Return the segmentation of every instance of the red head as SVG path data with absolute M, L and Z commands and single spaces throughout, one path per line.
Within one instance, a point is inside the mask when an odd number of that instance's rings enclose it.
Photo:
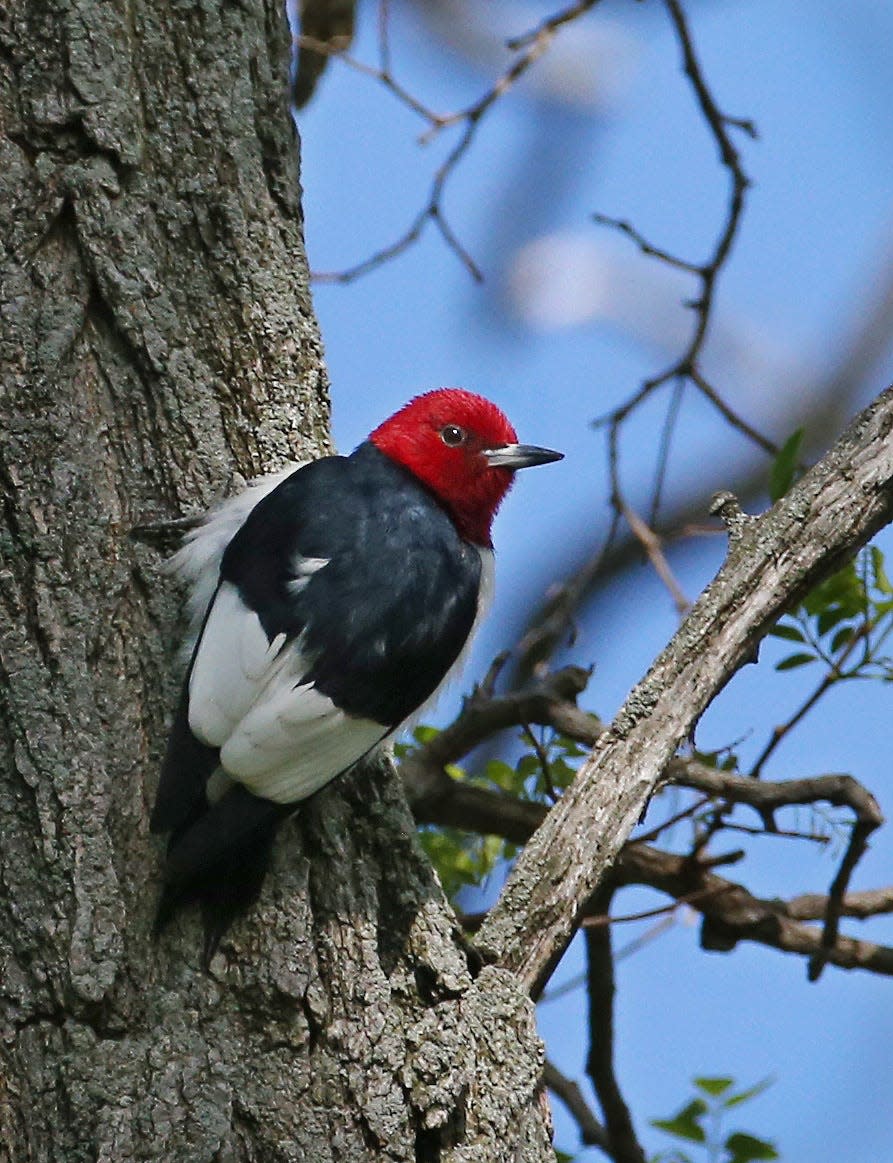
M 518 468 L 561 459 L 562 454 L 536 447 L 518 444 L 516 431 L 497 405 L 464 389 L 444 388 L 417 396 L 372 432 L 369 440 L 383 453 L 412 472 L 438 497 L 453 519 L 462 536 L 473 543 L 489 546 L 492 520 Z

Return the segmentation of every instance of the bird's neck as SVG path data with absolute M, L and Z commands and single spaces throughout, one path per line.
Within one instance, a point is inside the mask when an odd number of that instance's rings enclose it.
M 411 476 L 448 514 L 462 539 L 481 548 L 492 549 L 492 523 L 498 508 L 512 482 L 513 474 L 505 469 L 488 469 L 477 472 L 454 473 L 444 464 L 433 464 L 428 460 L 417 464 L 401 456 L 401 448 L 383 447 L 378 438 L 366 443 Z

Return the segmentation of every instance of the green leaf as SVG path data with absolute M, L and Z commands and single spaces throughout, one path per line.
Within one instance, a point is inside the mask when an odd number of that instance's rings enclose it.
M 556 1149 L 555 1152 L 557 1163 L 573 1163 L 574 1155 L 560 1149 Z
M 431 827 L 420 830 L 419 837 L 422 846 L 437 871 L 446 895 L 452 900 L 463 887 L 479 884 L 493 869 L 504 854 L 504 843 L 500 837 L 471 835 L 456 829 Z
M 534 776 L 538 776 L 541 772 L 542 766 L 538 756 L 532 753 L 527 753 L 520 758 L 516 769 L 519 776 L 524 780 Z
M 558 758 L 549 764 L 549 772 L 552 782 L 553 787 L 560 789 L 565 789 L 572 783 L 577 773 L 575 768 L 572 767 L 562 759 Z
M 581 746 L 578 742 L 564 735 L 559 735 L 554 739 L 555 746 L 559 748 L 566 758 L 582 758 L 587 754 L 587 750 Z
M 770 636 L 791 641 L 802 642 L 807 641 L 801 631 L 794 626 L 784 623 L 777 623 L 769 632 Z
M 813 589 L 803 601 L 803 608 L 810 616 L 817 617 L 830 606 L 839 605 L 848 617 L 855 617 L 865 612 L 867 601 L 864 587 L 857 570 L 855 561 L 851 561 L 839 571 Z
M 815 661 L 815 656 L 807 653 L 798 653 L 789 656 L 777 663 L 775 667 L 776 671 L 785 671 L 794 669 Z
M 831 642 L 830 647 L 831 653 L 837 652 L 850 643 L 855 633 L 855 628 L 851 626 L 845 626 L 838 631 L 834 636 Z
M 735 1132 L 726 1139 L 724 1146 L 730 1153 L 729 1163 L 750 1163 L 761 1160 L 774 1160 L 780 1158 L 778 1151 L 772 1143 L 742 1132 Z
M 742 1104 L 754 1098 L 774 1084 L 774 1078 L 770 1076 L 764 1079 L 743 1091 L 737 1093 L 724 1100 L 723 1104 L 724 1108 L 729 1109 Z
M 422 724 L 418 724 L 412 732 L 414 738 L 418 743 L 423 745 L 429 742 L 440 734 L 440 729 L 433 726 Z
M 847 611 L 838 606 L 831 606 L 824 610 L 818 615 L 817 622 L 817 627 L 819 635 L 821 636 L 826 634 L 848 616 Z
M 893 586 L 887 576 L 884 563 L 884 556 L 880 549 L 875 546 L 869 547 L 870 558 L 874 581 L 874 587 L 881 593 L 889 595 L 893 594 Z
M 711 1096 L 718 1096 L 724 1093 L 734 1085 L 734 1079 L 730 1077 L 697 1077 L 692 1080 L 696 1087 Z
M 706 1133 L 697 1120 L 708 1111 L 707 1104 L 701 1099 L 697 1098 L 685 1106 L 672 1119 L 651 1119 L 651 1125 L 679 1138 L 693 1142 L 701 1143 L 706 1142 Z
M 805 429 L 799 428 L 787 440 L 780 450 L 771 467 L 769 479 L 769 494 L 773 503 L 786 494 L 794 482 L 797 471 L 799 455 Z
M 518 788 L 518 775 L 515 769 L 502 760 L 494 759 L 487 762 L 485 769 L 486 778 L 502 790 L 508 792 L 515 792 Z

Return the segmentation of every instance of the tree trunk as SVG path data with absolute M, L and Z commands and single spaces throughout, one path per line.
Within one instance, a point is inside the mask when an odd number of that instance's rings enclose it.
M 315 798 L 283 833 L 260 908 L 234 931 L 206 976 L 198 969 L 199 925 L 189 915 L 156 945 L 149 937 L 161 856 L 146 822 L 175 686 L 175 598 L 155 549 L 128 536 L 133 526 L 195 512 L 242 478 L 327 447 L 326 379 L 309 294 L 301 225 L 296 145 L 285 97 L 290 38 L 282 9 L 274 0 L 0 0 L 0 230 L 5 248 L 0 285 L 3 402 L 0 465 L 4 509 L 0 558 L 0 879 L 0 1160 L 300 1160 L 537 1161 L 552 1158 L 532 1005 L 512 974 L 479 964 L 465 947 L 434 876 L 415 844 L 412 821 L 389 766 L 345 777 Z

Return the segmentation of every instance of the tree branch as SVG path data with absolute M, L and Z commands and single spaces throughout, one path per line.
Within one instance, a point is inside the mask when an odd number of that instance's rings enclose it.
M 574 739 L 591 745 L 605 727 L 597 717 L 578 708 L 574 701 L 587 685 L 589 672 L 579 667 L 569 666 L 534 681 L 518 691 L 496 696 L 489 692 L 487 684 L 478 687 L 465 699 L 459 717 L 425 745 L 408 753 L 402 760 L 399 768 L 414 812 L 426 818 L 442 801 L 461 793 L 444 770 L 447 765 L 455 763 L 499 731 L 528 724 L 550 726 Z
M 708 931 L 737 935 L 722 948 L 729 952 L 738 940 L 753 940 L 790 953 L 810 955 L 821 950 L 821 934 L 809 926 L 789 924 L 779 928 L 781 917 L 793 922 L 824 919 L 828 913 L 829 896 L 821 894 L 804 894 L 786 901 L 780 899 L 762 900 L 753 896 L 745 887 L 711 873 L 711 869 L 738 861 L 742 853 L 728 853 L 718 857 L 694 859 L 663 852 L 638 839 L 627 843 L 609 874 L 612 885 L 642 884 L 670 895 L 676 903 L 687 903 L 709 921 Z M 450 806 L 448 788 L 435 811 L 417 821 L 462 827 L 524 843 L 544 821 L 549 810 L 541 803 L 517 801 L 508 796 L 460 783 L 443 773 L 444 780 L 456 790 L 456 805 Z M 860 968 L 887 975 L 893 974 L 893 949 L 837 935 L 829 962 L 843 969 Z M 893 913 L 893 886 L 846 895 L 841 900 L 841 915 L 862 919 Z M 472 931 L 480 929 L 485 918 L 483 914 L 473 917 L 474 923 L 465 927 Z
M 819 913 L 827 911 L 828 897 L 795 898 L 793 902 L 755 897 L 744 887 L 721 877 L 686 857 L 663 852 L 649 846 L 630 843 L 623 851 L 611 874 L 612 882 L 618 884 L 643 884 L 667 893 L 677 899 L 700 888 L 704 895 L 689 896 L 690 905 L 702 915 L 701 945 L 707 950 L 730 952 L 740 940 L 751 941 L 786 952 L 813 958 L 818 956 L 842 969 L 861 969 L 893 977 L 893 948 L 838 935 L 832 948 L 825 946 L 823 932 L 816 927 L 804 924 L 798 919 L 804 912 Z M 852 899 L 852 915 L 868 915 L 869 908 L 879 913 L 892 911 L 893 893 L 887 890 L 883 893 L 855 895 Z M 848 900 L 843 911 L 850 912 Z
M 579 1086 L 576 1082 L 564 1076 L 550 1060 L 546 1059 L 544 1066 L 543 1081 L 552 1093 L 561 1101 L 577 1124 L 583 1146 L 596 1146 L 605 1152 L 610 1158 L 614 1158 L 605 1128 L 593 1113 L 585 1099 Z
M 534 995 L 540 990 L 575 929 L 587 900 L 620 850 L 678 745 L 687 737 L 705 708 L 742 664 L 753 657 L 757 645 L 780 615 L 892 519 L 893 511 L 893 389 L 889 389 L 856 419 L 830 452 L 774 508 L 759 518 L 746 518 L 728 494 L 719 497 L 714 507 L 730 529 L 730 549 L 726 562 L 647 675 L 632 692 L 609 730 L 601 735 L 578 776 L 521 854 L 500 898 L 481 928 L 478 941 L 485 956 L 514 971 Z
M 598 925 L 587 929 L 585 935 L 587 962 L 586 984 L 589 1040 L 590 1046 L 586 1068 L 599 1099 L 611 1147 L 612 1157 L 619 1163 L 645 1163 L 645 1156 L 636 1136 L 630 1112 L 621 1092 L 614 1068 L 614 999 L 616 991 L 610 925 Z M 590 904 L 594 912 L 606 915 L 610 909 L 613 887 L 601 887 Z
M 883 823 L 883 817 L 874 796 L 849 775 L 829 775 L 768 784 L 750 777 L 716 771 L 698 763 L 676 760 L 668 764 L 667 775 L 688 786 L 736 802 L 746 803 L 757 810 L 768 829 L 774 830 L 773 811 L 779 807 L 792 804 L 805 804 L 823 801 L 852 809 L 856 817 L 847 848 L 829 892 L 822 943 L 822 949 L 831 949 L 836 941 L 844 898 L 853 870 L 866 849 L 869 835 Z M 808 971 L 809 980 L 817 980 L 824 964 L 823 954 L 819 951 L 811 958 Z

